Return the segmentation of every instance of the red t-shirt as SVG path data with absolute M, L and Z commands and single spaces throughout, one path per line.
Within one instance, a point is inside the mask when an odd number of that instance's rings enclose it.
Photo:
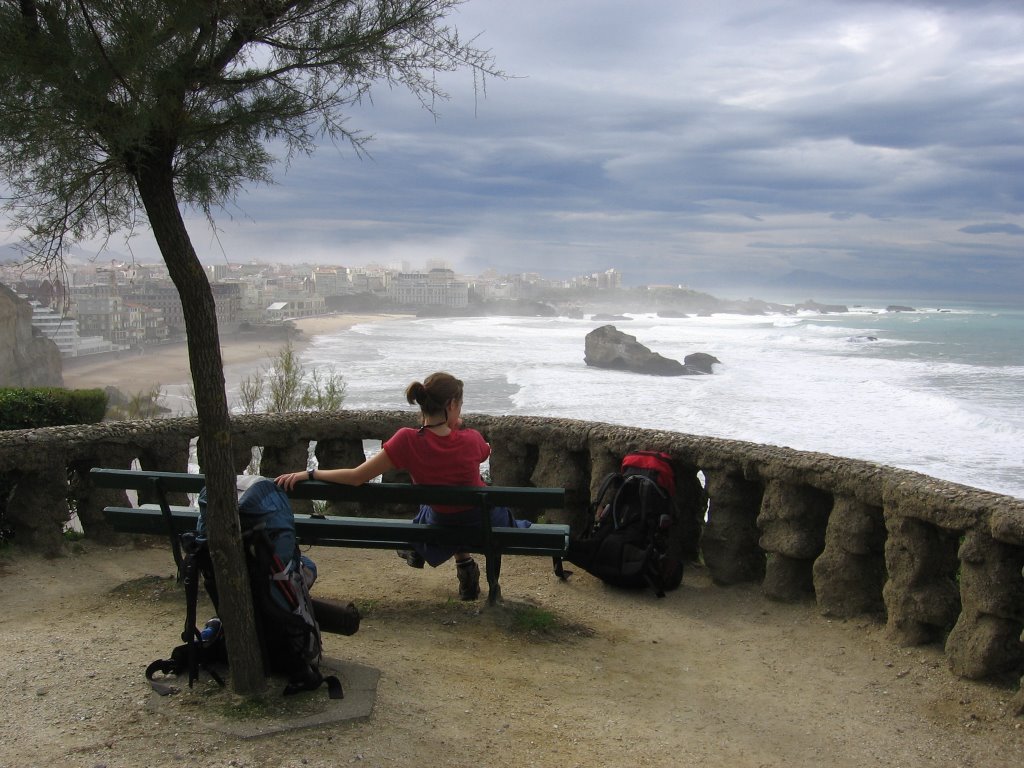
M 472 429 L 457 429 L 444 436 L 439 436 L 429 429 L 403 428 L 381 446 L 397 469 L 408 471 L 414 484 L 466 486 L 480 487 L 485 485 L 480 473 L 480 464 L 490 456 L 490 447 L 480 433 Z

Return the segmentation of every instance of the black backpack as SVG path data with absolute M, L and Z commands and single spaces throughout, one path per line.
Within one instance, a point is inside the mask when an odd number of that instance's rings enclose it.
M 320 629 L 309 588 L 316 577 L 316 565 L 299 551 L 292 512 L 287 496 L 268 478 L 244 478 L 245 487 L 238 504 L 245 557 L 251 583 L 256 625 L 266 673 L 284 675 L 288 681 L 283 694 L 288 695 L 326 685 L 331 698 L 344 698 L 340 682 L 335 676 L 323 676 L 319 669 L 322 653 Z M 205 531 L 206 489 L 199 496 L 200 513 L 196 531 L 182 534 L 180 577 L 185 589 L 186 615 L 181 644 L 173 650 L 170 659 L 153 661 L 145 674 L 159 693 L 172 690 L 153 680 L 156 672 L 175 675 L 187 672 L 190 688 L 202 669 L 223 686 L 217 667 L 227 662 L 226 644 L 218 621 L 214 620 L 199 629 L 196 616 L 200 578 L 215 607 L 220 603 Z M 350 605 L 332 619 L 336 631 L 351 635 L 358 629 L 359 617 L 354 606 Z
M 683 573 L 683 558 L 672 532 L 677 523 L 675 507 L 675 479 L 669 456 L 661 452 L 637 451 L 624 456 L 619 471 L 606 476 L 595 499 L 590 505 L 591 525 L 581 536 L 570 538 L 566 559 L 610 585 L 627 588 L 653 587 L 659 598 L 680 585 Z M 555 558 L 555 573 L 564 580 L 571 572 L 564 569 L 560 558 Z

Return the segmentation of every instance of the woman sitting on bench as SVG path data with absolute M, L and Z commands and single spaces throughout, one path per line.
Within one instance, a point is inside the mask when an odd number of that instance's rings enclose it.
M 349 485 L 361 485 L 386 472 L 395 469 L 407 471 L 415 484 L 481 487 L 485 485 L 480 472 L 480 464 L 490 456 L 490 447 L 478 431 L 462 427 L 463 382 L 448 373 L 438 372 L 408 386 L 405 393 L 407 401 L 420 406 L 422 427 L 402 428 L 383 444 L 381 451 L 355 468 L 321 469 L 283 474 L 276 478 L 276 484 L 290 491 L 297 482 L 310 479 Z M 424 561 L 435 567 L 455 556 L 460 598 L 474 601 L 479 595 L 479 568 L 471 554 L 432 544 L 417 544 L 415 551 L 398 552 L 412 567 L 423 567 Z M 425 524 L 460 525 L 480 525 L 479 509 L 422 505 L 413 522 Z M 492 525 L 528 527 L 529 521 L 516 521 L 507 506 L 491 509 Z

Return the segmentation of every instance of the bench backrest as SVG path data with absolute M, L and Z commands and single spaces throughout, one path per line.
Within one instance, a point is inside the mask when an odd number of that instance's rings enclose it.
M 349 486 L 319 481 L 306 481 L 296 485 L 289 493 L 290 497 L 298 499 L 378 503 L 439 504 L 453 506 L 509 506 L 534 509 L 552 508 L 559 509 L 565 506 L 565 491 L 561 488 L 506 487 L 500 486 L 466 487 L 416 485 L 401 483 L 370 483 L 359 486 Z M 205 477 L 200 474 L 93 468 L 89 475 L 95 486 L 158 493 L 198 493 L 205 486 Z

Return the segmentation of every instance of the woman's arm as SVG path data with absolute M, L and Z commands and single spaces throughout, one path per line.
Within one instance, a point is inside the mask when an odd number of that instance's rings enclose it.
M 314 475 L 316 480 L 348 485 L 361 485 L 395 467 L 385 451 L 381 450 L 371 458 L 354 468 L 322 469 L 315 470 Z M 309 473 L 305 471 L 283 474 L 275 478 L 275 483 L 287 491 L 291 490 L 296 483 L 309 479 Z

